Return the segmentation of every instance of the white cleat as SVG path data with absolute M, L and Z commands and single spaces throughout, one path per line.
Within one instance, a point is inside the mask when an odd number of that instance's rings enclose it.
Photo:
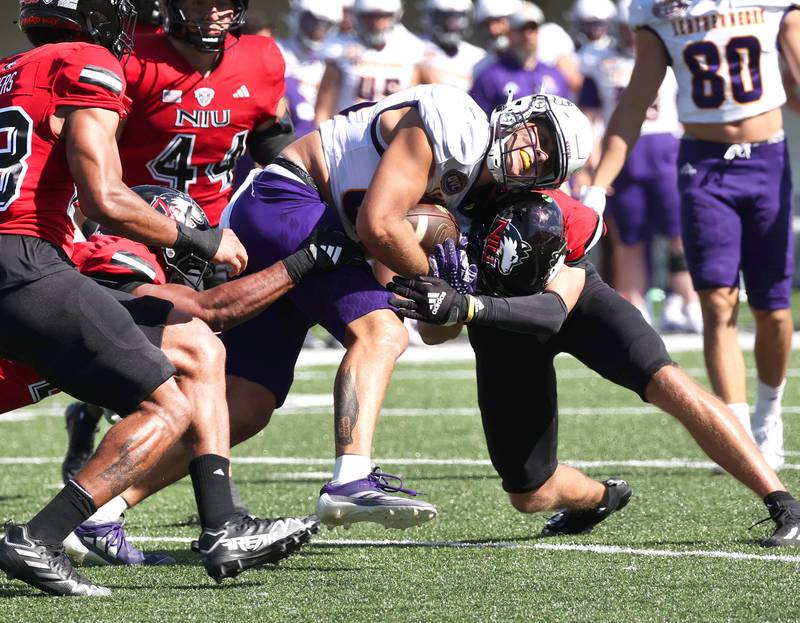
M 438 514 L 438 510 L 430 503 L 414 499 L 418 492 L 402 488 L 402 481 L 395 476 L 383 473 L 376 469 L 365 478 L 342 484 L 327 483 L 322 489 L 316 507 L 316 514 L 322 523 L 328 527 L 343 526 L 347 528 L 358 522 L 367 522 L 378 523 L 387 528 L 403 529 L 420 525 L 434 519 Z M 392 493 L 403 493 L 414 497 L 401 497 Z M 390 481 L 399 482 L 393 486 Z

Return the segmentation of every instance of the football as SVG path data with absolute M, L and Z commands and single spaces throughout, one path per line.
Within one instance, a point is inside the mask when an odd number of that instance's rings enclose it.
M 436 244 L 442 244 L 447 238 L 451 238 L 458 242 L 460 232 L 458 224 L 452 214 L 445 208 L 437 204 L 427 203 L 419 203 L 407 213 L 406 218 L 414 229 L 417 240 L 426 254 L 431 254 Z

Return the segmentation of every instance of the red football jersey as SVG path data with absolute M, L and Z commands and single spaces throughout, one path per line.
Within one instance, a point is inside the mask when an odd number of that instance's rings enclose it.
M 125 81 L 120 63 L 106 48 L 86 43 L 61 43 L 41 47 L 0 61 L 0 234 L 18 234 L 41 238 L 63 247 L 70 254 L 74 229 L 67 210 L 74 191 L 73 183 L 66 159 L 65 144 L 51 132 L 50 119 L 58 107 L 66 106 L 109 109 L 124 117 L 126 112 Z
M 205 211 L 212 225 L 216 225 L 232 193 L 233 171 L 236 160 L 244 153 L 249 132 L 276 115 L 278 103 L 285 93 L 284 62 L 275 42 L 271 38 L 243 35 L 239 40 L 229 34 L 221 63 L 206 77 L 194 71 L 165 35 L 136 36 L 135 51 L 125 67 L 129 95 L 134 103 L 120 142 L 120 150 L 124 171 L 124 181 L 130 186 L 145 184 L 165 185 L 188 193 Z
M 72 259 L 79 271 L 100 281 L 115 281 L 121 278 L 127 281 L 138 281 L 160 285 L 166 283 L 165 271 L 158 256 L 147 246 L 124 238 L 109 235 L 95 234 L 88 241 L 75 243 Z M 0 414 L 35 403 L 59 391 L 26 364 L 0 359 Z
M 567 234 L 567 253 L 566 262 L 571 263 L 580 260 L 599 240 L 605 234 L 606 230 L 603 220 L 598 213 L 560 190 L 550 190 L 548 191 L 537 191 L 552 197 L 561 209 Z

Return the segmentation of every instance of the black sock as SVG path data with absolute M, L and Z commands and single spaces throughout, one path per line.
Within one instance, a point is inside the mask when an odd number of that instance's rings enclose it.
M 70 481 L 27 525 L 30 536 L 54 544 L 60 545 L 65 538 L 80 524 L 97 511 L 94 501 L 90 494 L 74 481 Z
M 763 501 L 772 516 L 774 514 L 773 509 L 777 510 L 780 506 L 785 505 L 786 502 L 794 501 L 795 499 L 791 494 L 786 491 L 774 491 L 767 495 L 763 500 Z
M 217 455 L 209 454 L 197 457 L 190 462 L 189 468 L 202 528 L 218 528 L 235 513 L 231 492 L 230 477 L 230 463 L 228 459 Z

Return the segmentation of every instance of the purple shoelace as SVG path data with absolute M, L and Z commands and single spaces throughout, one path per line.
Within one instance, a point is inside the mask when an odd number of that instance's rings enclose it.
M 382 472 L 376 466 L 367 478 L 370 482 L 375 484 L 379 488 L 387 492 L 398 492 L 413 496 L 419 495 L 419 492 L 409 489 L 403 487 L 403 481 L 400 477 Z M 392 484 L 393 481 L 398 484 Z

